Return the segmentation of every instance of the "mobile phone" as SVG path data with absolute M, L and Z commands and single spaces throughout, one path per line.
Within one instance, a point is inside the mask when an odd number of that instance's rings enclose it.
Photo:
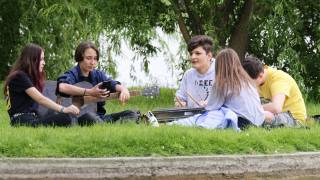
M 111 80 L 107 81 L 103 81 L 101 85 L 98 87 L 101 89 L 106 89 L 110 90 L 111 88 Z

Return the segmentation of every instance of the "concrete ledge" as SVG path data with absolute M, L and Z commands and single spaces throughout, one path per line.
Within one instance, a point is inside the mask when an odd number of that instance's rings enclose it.
M 190 179 L 223 178 L 265 178 L 298 177 L 313 176 L 320 177 L 320 152 L 312 152 L 308 153 L 283 154 L 271 155 L 230 155 L 208 156 L 192 156 L 170 157 L 130 157 L 108 158 L 0 158 L 0 179 L 99 179 L 146 179 Z

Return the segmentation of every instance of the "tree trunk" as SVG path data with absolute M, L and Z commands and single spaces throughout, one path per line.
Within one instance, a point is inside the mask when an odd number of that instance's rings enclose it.
M 186 11 L 189 17 L 189 21 L 190 21 L 188 24 L 192 32 L 192 35 L 203 35 L 204 33 L 204 29 L 203 29 L 201 20 L 198 14 L 194 12 L 193 8 L 194 4 L 191 3 L 190 0 L 181 0 L 184 1 L 185 7 L 186 7 Z
M 186 43 L 188 43 L 188 42 L 191 38 L 186 25 L 184 20 L 182 16 L 181 10 L 179 9 L 181 9 L 180 5 L 179 0 L 173 0 L 172 2 L 174 11 L 178 19 L 177 18 L 179 28 L 181 32 Z
M 241 61 L 244 60 L 246 51 L 247 50 L 248 40 L 248 28 L 250 20 L 251 15 L 253 10 L 254 2 L 254 0 L 246 0 L 242 8 L 241 9 L 240 16 L 239 20 L 235 26 L 231 35 L 230 43 L 230 47 L 234 49 L 238 54 L 240 58 Z

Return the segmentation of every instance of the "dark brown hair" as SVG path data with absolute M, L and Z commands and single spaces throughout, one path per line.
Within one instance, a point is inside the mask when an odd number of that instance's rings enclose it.
M 261 61 L 257 58 L 253 56 L 247 56 L 243 62 L 242 61 L 242 65 L 243 67 L 252 79 L 257 79 L 260 73 L 262 73 L 264 71 L 264 67 Z
M 193 50 L 198 47 L 201 47 L 206 51 L 207 55 L 210 51 L 212 54 L 213 44 L 212 40 L 209 36 L 203 35 L 195 35 L 197 36 L 193 36 L 190 40 L 187 45 L 188 46 L 188 50 L 189 54 Z
M 97 54 L 97 60 L 99 60 L 99 51 L 97 47 L 91 42 L 81 42 L 76 49 L 74 57 L 76 62 L 80 62 L 83 61 L 84 57 L 84 53 L 86 49 L 91 48 L 95 50 Z
M 44 71 L 40 72 L 39 67 L 41 59 L 41 53 L 44 52 L 43 48 L 36 44 L 30 43 L 25 46 L 22 51 L 19 58 L 18 59 L 13 66 L 5 80 L 4 85 L 4 91 L 5 97 L 7 94 L 7 87 L 11 79 L 13 79 L 15 75 L 16 75 L 21 72 L 23 72 L 30 76 L 32 82 L 35 87 L 41 92 L 42 92 L 44 85 L 45 78 L 45 74 Z

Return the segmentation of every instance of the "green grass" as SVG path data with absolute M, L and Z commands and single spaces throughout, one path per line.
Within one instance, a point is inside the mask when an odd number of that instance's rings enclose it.
M 115 100 L 107 101 L 106 106 L 106 108 L 109 113 L 114 112 L 115 112 L 127 109 L 134 109 L 139 110 L 142 112 L 146 112 L 150 110 L 152 110 L 156 108 L 166 108 L 173 107 L 174 103 L 174 100 L 175 90 L 162 88 L 159 96 L 155 97 L 138 96 L 132 97 L 131 98 L 126 104 L 122 104 L 117 100 Z
M 250 129 L 243 132 L 237 133 L 232 130 L 209 130 L 196 128 L 170 127 L 152 128 L 144 125 L 127 124 L 123 125 L 105 125 L 89 127 L 57 128 L 39 128 L 35 129 L 26 127 L 16 128 L 0 127 L 0 156 L 5 157 L 90 157 L 133 156 L 162 156 L 185 155 L 201 155 L 224 154 L 259 154 L 282 153 L 302 151 L 319 151 L 320 147 L 320 127 L 314 127 L 310 129 L 275 129 L 270 131 L 263 129 Z
M 320 126 L 315 124 L 310 126 L 310 129 L 291 129 L 285 128 L 268 130 L 260 128 L 252 128 L 242 132 L 236 132 L 230 129 L 224 130 L 210 130 L 197 128 L 179 127 L 175 126 L 171 127 L 163 125 L 159 128 L 153 128 L 142 123 L 140 124 L 131 123 L 123 124 L 100 124 L 90 127 L 46 128 L 10 127 L 4 101 L 0 100 L 0 157 L 108 157 L 131 156 L 159 156 L 202 155 L 225 154 L 260 154 L 283 153 L 306 151 L 320 151 Z M 139 97 L 133 97 L 127 104 L 122 105 L 116 101 L 111 101 L 106 104 L 109 113 L 129 109 L 138 109 L 143 113 L 149 110 L 173 106 L 173 100 L 174 90 L 170 89 L 162 89 L 160 96 L 155 98 Z M 307 103 L 308 114 L 320 114 L 319 104 L 311 103 Z

